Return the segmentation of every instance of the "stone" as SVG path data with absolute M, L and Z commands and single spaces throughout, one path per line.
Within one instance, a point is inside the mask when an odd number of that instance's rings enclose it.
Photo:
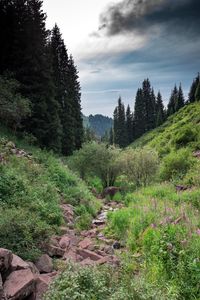
M 82 266 L 93 266 L 97 263 L 95 261 L 90 259 L 91 258 L 87 258 L 83 260 L 80 262 L 81 267 Z
M 13 258 L 11 264 L 11 272 L 18 270 L 26 269 L 30 268 L 29 264 L 21 259 L 20 257 L 14 254 L 13 253 Z
M 55 276 L 56 275 L 52 276 L 53 272 L 52 274 L 43 274 L 39 275 L 37 279 L 36 280 L 36 287 L 35 300 L 42 300 L 43 295 L 46 293 L 49 287 L 49 286 L 53 280 L 53 279 Z
M 29 261 L 27 262 L 29 266 L 29 267 L 33 274 L 39 274 L 40 273 L 36 266 L 35 265 L 35 264 Z
M 51 236 L 50 243 L 53 247 L 54 246 L 59 247 L 59 243 L 60 237 L 56 236 L 53 236 L 52 238 Z
M 78 254 L 83 257 L 83 259 L 89 258 L 94 261 L 96 261 L 102 258 L 102 256 L 96 253 L 89 250 L 85 249 L 78 248 L 77 251 Z
M 87 238 L 84 239 L 80 242 L 79 242 L 78 246 L 83 249 L 87 249 L 88 247 L 92 245 L 92 243 L 91 239 Z
M 98 226 L 103 225 L 105 224 L 105 220 L 103 219 L 104 220 L 95 219 L 97 220 L 93 220 L 92 223 L 93 224 Z
M 68 204 L 62 204 L 61 207 L 63 211 L 64 218 L 67 223 L 70 222 L 72 222 L 74 218 L 74 215 L 73 206 L 72 206 Z
M 13 257 L 13 256 L 12 252 L 6 249 L 2 248 L 0 248 L 0 273 L 2 273 L 6 271 L 10 268 Z
M 59 244 L 59 246 L 63 249 L 65 249 L 69 247 L 70 243 L 70 237 L 68 236 L 64 236 L 60 239 Z
M 118 187 L 111 186 L 106 188 L 105 188 L 102 194 L 102 197 L 106 198 L 104 197 L 109 196 L 112 198 L 116 193 L 120 191 L 120 188 Z
M 65 253 L 65 249 L 62 249 L 62 248 L 50 245 L 51 246 L 49 246 L 47 251 L 48 251 L 49 256 L 54 257 L 63 257 L 64 253 Z
M 36 266 L 40 273 L 51 273 L 53 270 L 53 264 L 52 259 L 48 256 L 50 255 L 45 254 L 43 255 L 42 255 L 36 263 Z
M 33 274 L 30 269 L 25 269 L 23 270 L 15 271 L 10 274 L 6 280 L 3 287 L 4 287 L 4 292 L 6 297 L 11 300 L 20 300 L 25 298 L 35 292 L 35 278 Z
M 2 278 L 0 273 L 0 298 L 1 300 L 5 299 L 5 297 L 3 289 L 3 283 Z
M 121 247 L 121 246 L 120 242 L 116 241 L 115 241 L 112 246 L 114 250 L 115 249 L 120 249 Z

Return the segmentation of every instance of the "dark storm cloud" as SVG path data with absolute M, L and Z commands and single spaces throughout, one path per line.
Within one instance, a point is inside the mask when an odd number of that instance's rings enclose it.
M 110 6 L 100 17 L 100 30 L 106 30 L 107 35 L 115 35 L 121 33 L 128 33 L 136 31 L 140 33 L 147 32 L 153 28 L 158 28 L 172 34 L 176 34 L 179 32 L 185 35 L 189 34 L 191 38 L 200 35 L 200 19 L 199 15 L 200 9 L 200 0 L 125 0 L 117 4 Z

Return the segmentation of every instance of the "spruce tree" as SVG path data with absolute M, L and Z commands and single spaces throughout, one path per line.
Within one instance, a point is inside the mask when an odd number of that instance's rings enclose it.
M 195 101 L 200 101 L 200 80 L 196 89 L 195 96 Z
M 126 127 L 125 112 L 125 108 L 123 103 L 122 102 L 121 97 L 119 97 L 118 102 L 118 106 L 115 108 L 113 117 L 114 119 L 114 142 L 117 146 L 118 145 L 123 148 L 124 147 L 127 145 L 127 134 Z
M 173 90 L 172 90 L 170 98 L 167 109 L 167 115 L 169 116 L 175 113 L 176 111 L 177 104 L 178 100 L 178 91 L 176 85 L 175 86 Z
M 127 145 L 129 145 L 133 140 L 133 116 L 130 109 L 130 108 L 129 104 L 127 107 L 126 114 L 126 124 L 127 140 Z
M 176 112 L 177 111 L 182 108 L 185 104 L 185 101 L 183 93 L 181 84 L 180 83 L 178 93 L 177 100 L 175 108 Z
M 155 97 L 153 89 L 151 89 L 151 85 L 149 80 L 148 78 L 143 81 L 142 93 L 143 95 L 143 101 L 145 113 L 145 131 L 147 131 L 153 129 L 155 126 Z
M 161 93 L 160 92 L 159 90 L 156 101 L 156 127 L 162 125 L 165 120 L 165 115 L 163 102 Z
M 142 89 L 139 88 L 137 92 L 135 101 L 134 110 L 134 115 L 135 133 L 135 138 L 136 138 L 140 137 L 144 132 L 145 134 L 146 120 L 145 107 L 143 99 L 143 94 Z
M 188 100 L 189 103 L 192 103 L 196 101 L 195 95 L 197 87 L 200 81 L 200 73 L 198 73 L 197 77 L 194 79 L 190 89 Z

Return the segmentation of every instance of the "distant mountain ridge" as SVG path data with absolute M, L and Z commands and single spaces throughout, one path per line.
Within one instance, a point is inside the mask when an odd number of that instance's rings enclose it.
M 89 115 L 88 117 L 83 115 L 83 123 L 84 127 L 88 127 L 91 128 L 98 137 L 102 137 L 104 136 L 106 132 L 110 131 L 113 125 L 113 119 L 109 117 L 101 115 L 102 114 L 98 114 L 94 115 Z

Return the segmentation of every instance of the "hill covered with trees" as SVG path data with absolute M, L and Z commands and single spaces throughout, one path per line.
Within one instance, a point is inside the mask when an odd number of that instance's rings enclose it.
M 42 0 L 31 0 L 29 1 L 1 1 L 0 6 L 0 32 L 1 38 L 0 61 L 0 102 L 1 108 L 0 121 L 16 131 L 25 132 L 31 134 L 37 141 L 40 146 L 48 148 L 66 155 L 81 147 L 83 136 L 83 130 L 81 110 L 81 99 L 80 86 L 77 69 L 72 56 L 68 54 L 66 47 L 59 29 L 57 25 L 50 31 L 46 29 L 46 16 L 42 9 Z

